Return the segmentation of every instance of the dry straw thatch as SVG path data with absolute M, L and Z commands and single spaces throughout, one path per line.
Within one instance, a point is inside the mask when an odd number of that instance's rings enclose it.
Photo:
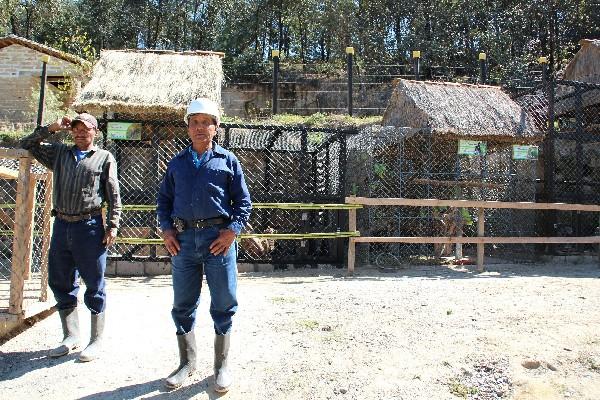
M 189 52 L 179 53 L 166 51 L 108 50 L 102 52 L 99 60 L 93 68 L 90 82 L 83 89 L 73 106 L 77 111 L 85 111 L 98 115 L 108 111 L 130 115 L 183 115 L 185 108 L 191 99 L 205 96 L 220 104 L 223 75 L 222 66 L 223 53 L 209 52 Z
M 583 39 L 579 43 L 581 47 L 574 57 L 565 68 L 563 76 L 565 80 L 577 81 L 600 84 L 600 40 Z
M 588 83 L 582 95 L 582 102 L 581 106 L 585 108 L 593 106 L 598 109 L 600 102 L 600 40 L 583 39 L 579 43 L 581 47 L 574 57 L 565 68 L 563 75 L 564 80 Z M 572 113 L 577 111 L 578 104 L 574 86 L 567 86 L 563 85 L 558 87 L 556 94 L 555 114 L 559 116 Z M 589 112 L 597 114 L 599 112 L 595 110 Z
M 384 125 L 425 129 L 439 135 L 446 135 L 453 138 L 472 138 L 477 140 L 492 139 L 498 141 L 523 142 L 534 142 L 542 139 L 542 132 L 536 129 L 532 119 L 523 109 L 498 87 L 440 82 L 415 81 L 399 79 L 393 92 L 383 118 Z

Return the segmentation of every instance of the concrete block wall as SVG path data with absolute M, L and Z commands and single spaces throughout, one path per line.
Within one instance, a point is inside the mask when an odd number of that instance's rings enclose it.
M 0 49 L 0 94 L 0 120 L 6 120 L 19 123 L 32 123 L 31 118 L 31 94 L 34 89 L 39 88 L 42 69 L 42 58 L 45 54 L 35 50 L 16 44 Z M 47 65 L 47 76 L 69 76 L 76 79 L 75 86 L 79 87 L 79 81 L 82 73 L 79 67 L 72 63 L 50 56 Z
M 137 276 L 146 276 L 171 275 L 171 263 L 167 261 L 131 261 L 109 260 L 107 264 L 106 275 L 109 276 L 122 276 L 126 277 Z M 274 271 L 274 265 L 268 264 L 238 263 L 238 272 L 270 272 Z
M 47 55 L 40 52 L 17 44 L 15 44 L 0 49 L 0 77 L 14 77 L 33 76 L 37 77 L 41 76 L 42 64 L 42 58 Z M 81 74 L 78 66 L 69 62 L 55 57 L 49 56 L 47 67 L 47 72 L 48 76 L 77 76 Z

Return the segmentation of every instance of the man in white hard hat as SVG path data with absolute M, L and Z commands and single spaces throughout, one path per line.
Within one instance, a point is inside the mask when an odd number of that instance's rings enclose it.
M 214 324 L 214 365 L 215 391 L 228 392 L 233 380 L 229 367 L 229 350 L 233 315 L 237 309 L 237 244 L 235 239 L 248 220 L 251 209 L 251 201 L 239 160 L 234 154 L 213 142 L 220 122 L 220 113 L 218 105 L 210 99 L 200 98 L 189 103 L 184 119 L 187 124 L 191 145 L 179 153 L 170 161 L 161 184 L 157 200 L 157 213 L 165 246 L 172 257 L 172 274 L 174 297 L 172 316 L 175 325 L 180 358 L 179 367 L 169 375 L 165 383 L 168 388 L 179 388 L 196 369 L 196 345 L 194 331 L 197 309 L 200 299 L 203 271 L 206 277 L 211 297 L 210 313 Z

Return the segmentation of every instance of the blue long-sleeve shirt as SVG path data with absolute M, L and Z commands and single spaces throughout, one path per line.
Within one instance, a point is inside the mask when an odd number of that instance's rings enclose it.
M 169 163 L 158 193 L 157 202 L 157 211 L 160 227 L 162 231 L 173 228 L 173 218 L 177 217 L 186 220 L 193 220 L 213 218 L 222 216 L 231 219 L 228 228 L 239 234 L 248 220 L 252 206 L 249 193 L 239 161 L 235 155 L 213 142 L 213 148 L 208 152 L 206 160 L 197 168 L 194 164 L 192 152 L 187 148 L 176 155 Z

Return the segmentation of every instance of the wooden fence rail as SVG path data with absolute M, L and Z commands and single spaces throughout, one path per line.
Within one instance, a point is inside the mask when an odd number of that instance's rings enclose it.
M 576 244 L 585 243 L 600 244 L 600 236 L 576 237 L 485 237 L 485 222 L 484 209 L 547 210 L 600 212 L 600 205 L 594 205 L 555 203 L 511 202 L 431 199 L 384 198 L 346 197 L 346 203 L 368 206 L 443 207 L 476 208 L 478 213 L 477 224 L 477 237 L 446 237 L 436 236 L 414 237 L 383 237 L 361 236 L 349 238 L 348 257 L 348 273 L 353 275 L 355 267 L 355 243 L 383 242 L 390 243 L 477 243 L 477 271 L 484 271 L 484 245 L 488 243 L 571 243 Z M 351 231 L 356 230 L 356 210 L 349 210 L 349 226 Z

